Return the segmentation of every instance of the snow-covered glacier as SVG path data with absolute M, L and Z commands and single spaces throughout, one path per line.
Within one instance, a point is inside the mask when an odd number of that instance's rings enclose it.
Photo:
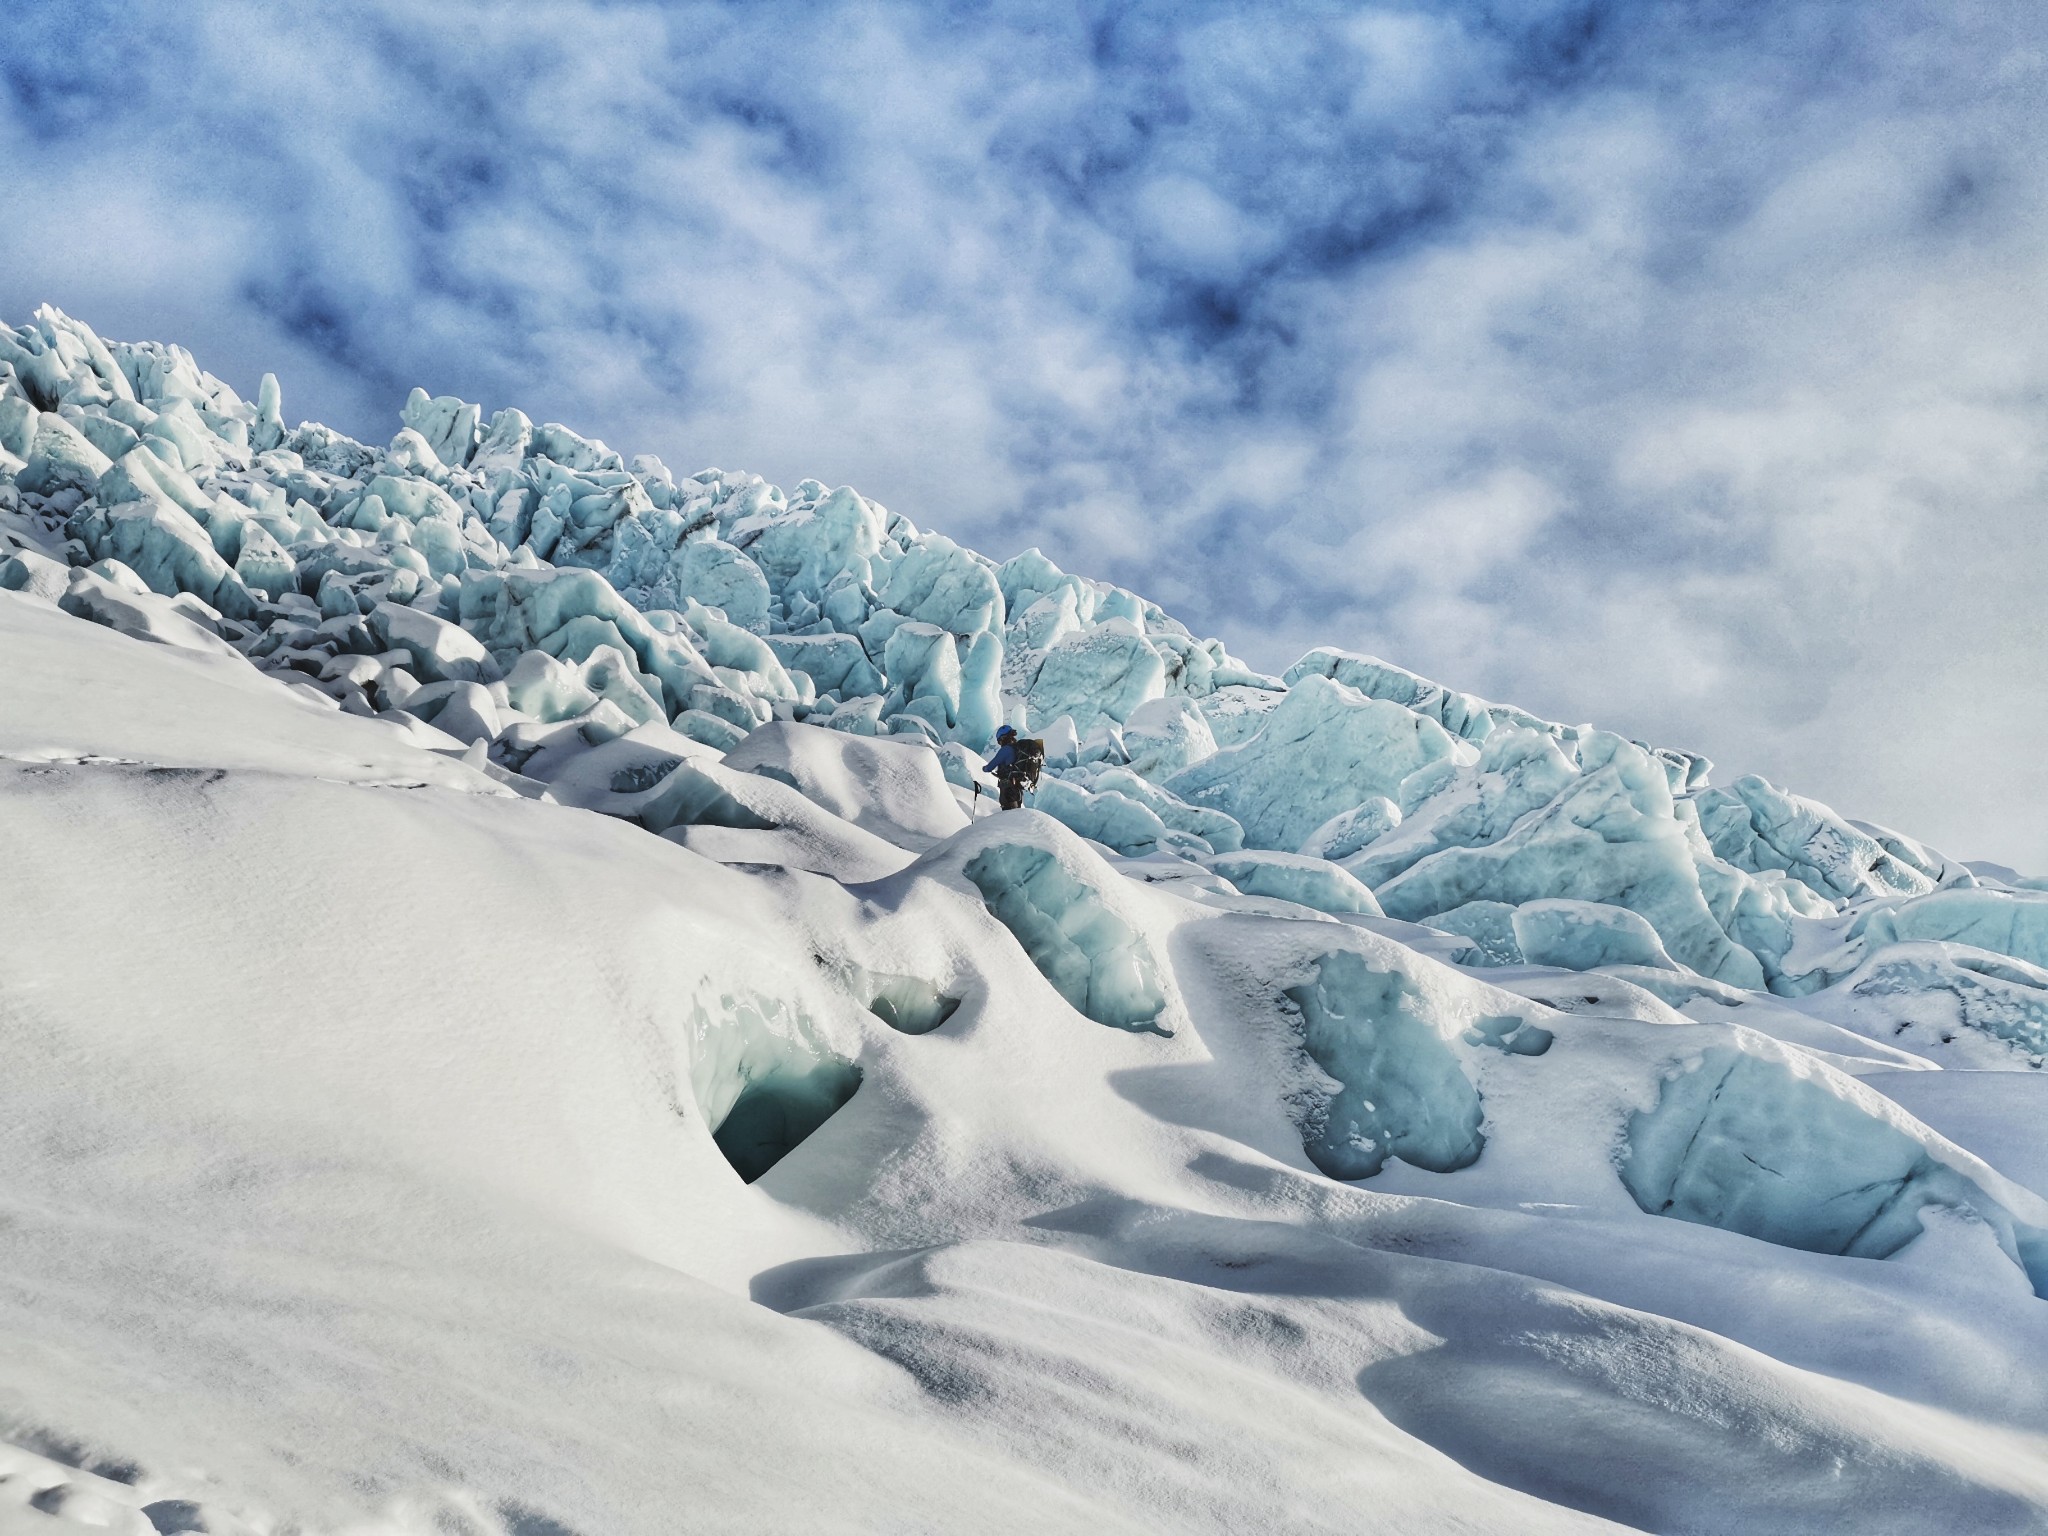
M 1027 553 L 992 561 L 845 488 L 667 468 L 556 424 L 415 390 L 382 446 L 286 418 L 275 378 L 246 400 L 175 346 L 117 343 L 49 308 L 0 333 L 0 1125 L 1 1531 L 281 1532 L 1068 1531 L 2048 1531 L 2048 881 L 1989 872 L 1697 755 L 1496 704 L 1335 647 L 1267 676 L 1135 594 Z M 1027 810 L 997 812 L 978 765 L 1005 722 L 1046 740 L 1050 764 Z

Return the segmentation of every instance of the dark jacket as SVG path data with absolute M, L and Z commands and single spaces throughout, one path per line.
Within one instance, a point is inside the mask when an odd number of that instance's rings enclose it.
M 993 774 L 999 777 L 1014 766 L 1016 758 L 1015 742 L 1011 741 L 1001 744 L 992 758 L 984 766 L 984 772 Z

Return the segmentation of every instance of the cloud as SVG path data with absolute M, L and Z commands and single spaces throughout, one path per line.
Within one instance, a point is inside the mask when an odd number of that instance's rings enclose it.
M 1369 648 L 1469 689 L 1696 749 L 1941 842 L 2048 869 L 2048 810 L 2029 786 L 2048 748 L 2048 686 L 2041 677 L 2048 380 L 2048 17 L 2012 4 L 1598 4 L 982 6 L 601 4 L 273 7 L 221 0 L 168 12 L 86 0 L 26 0 L 0 69 L 0 153 L 17 217 L 0 220 L 0 313 L 53 301 L 111 334 L 177 339 L 241 386 L 277 370 L 289 410 L 382 439 L 412 383 L 573 423 L 633 452 L 857 485 L 909 516 L 1000 554 L 1029 545 L 1152 594 L 1272 668 L 1313 642 Z

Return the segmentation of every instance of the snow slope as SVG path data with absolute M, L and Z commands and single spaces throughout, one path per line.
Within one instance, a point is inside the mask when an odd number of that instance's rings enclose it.
M 2048 1530 L 2048 1227 L 2035 1074 L 2048 1039 L 2048 897 L 1751 779 L 1716 789 L 1701 759 L 1535 718 L 1338 651 L 1260 678 L 1138 598 L 1026 556 L 996 565 L 842 490 L 670 473 L 549 425 L 416 394 L 387 449 L 283 423 L 274 381 L 245 403 L 173 348 L 111 345 L 50 310 L 0 337 L 0 926 L 1 1530 L 595 1533 L 758 1530 Z M 972 796 L 973 761 L 1003 718 L 1044 731 L 1056 763 L 1033 811 L 997 814 Z

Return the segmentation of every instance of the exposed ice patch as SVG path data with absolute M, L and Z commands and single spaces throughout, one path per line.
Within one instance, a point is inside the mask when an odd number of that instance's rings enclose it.
M 1018 842 L 986 848 L 967 862 L 963 873 L 979 889 L 990 912 L 1014 934 L 1040 972 L 1074 1008 L 1099 1023 L 1125 1029 L 1154 1029 L 1167 1001 L 1158 966 L 1144 938 L 1109 907 L 1099 892 L 1067 870 L 1054 851 Z
M 1304 1129 L 1304 1147 L 1313 1162 L 1332 1177 L 1355 1180 L 1377 1174 L 1390 1155 L 1430 1171 L 1449 1172 L 1475 1163 L 1483 1147 L 1481 1101 L 1414 984 L 1399 972 L 1375 970 L 1363 956 L 1338 950 L 1315 961 L 1315 979 L 1285 992 L 1301 1013 L 1305 1049 L 1338 1086 Z
M 1869 1258 L 1889 1257 L 1921 1233 L 1920 1212 L 1931 1205 L 1969 1211 L 1992 1228 L 2008 1257 L 2027 1271 L 2037 1293 L 2048 1295 L 2048 1234 L 2021 1222 L 1971 1178 L 1931 1156 L 1925 1143 L 1791 1063 L 1718 1045 L 1664 1083 L 1655 1108 L 1630 1115 L 1621 1167 L 1622 1180 L 1641 1209 L 1809 1251 Z

